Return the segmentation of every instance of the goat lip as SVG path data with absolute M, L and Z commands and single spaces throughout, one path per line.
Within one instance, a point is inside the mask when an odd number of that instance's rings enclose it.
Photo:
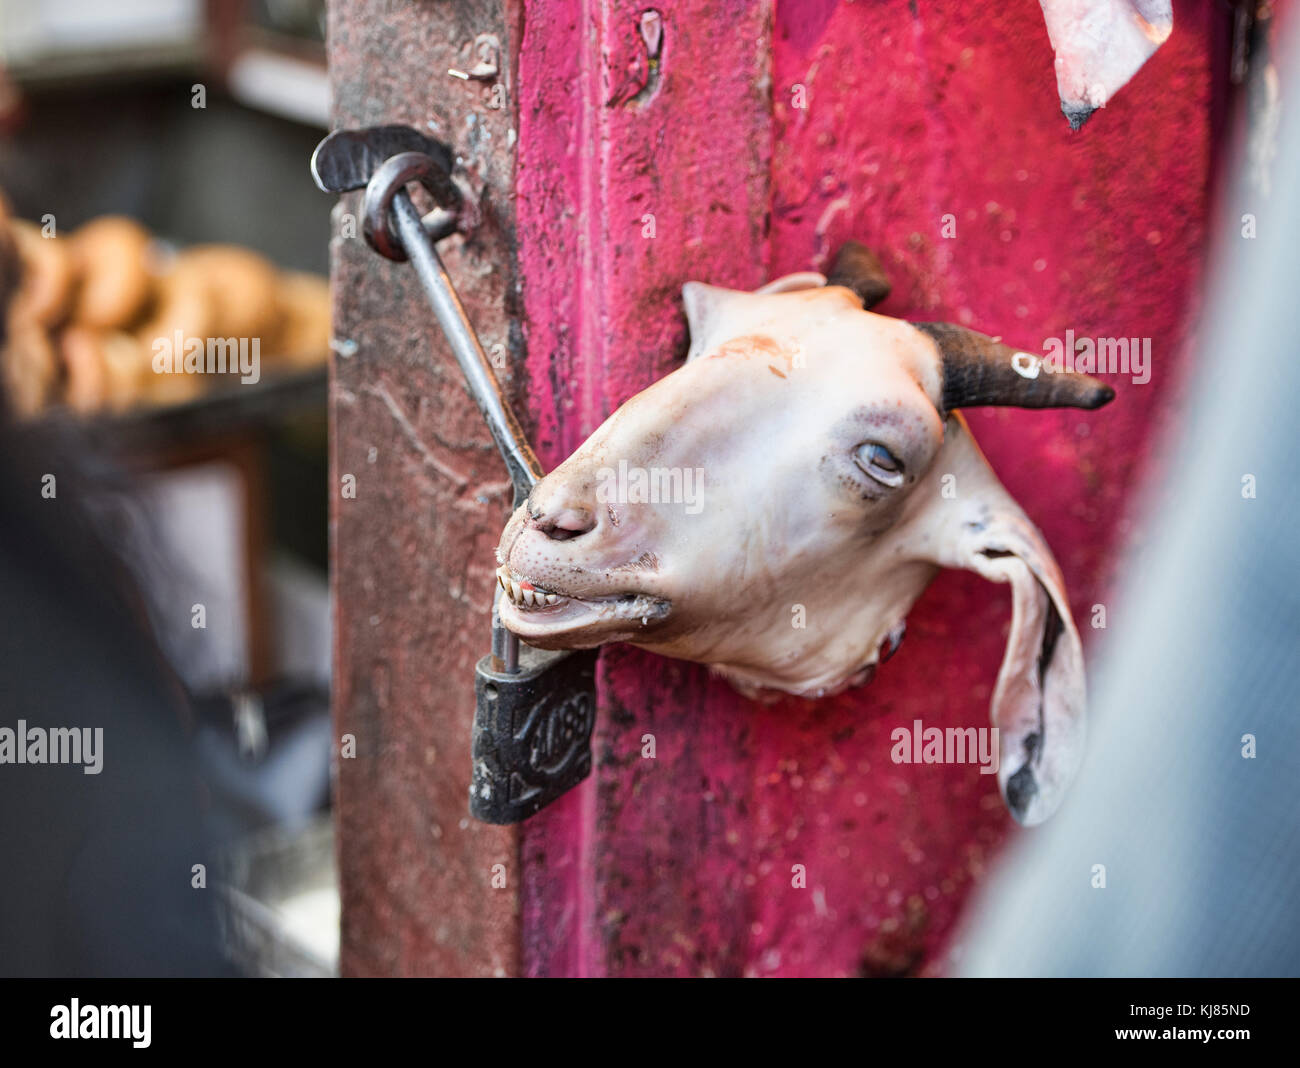
M 663 598 L 633 591 L 597 596 L 581 596 L 541 587 L 517 575 L 503 565 L 496 574 L 504 593 L 498 607 L 502 623 L 510 630 L 528 641 L 547 639 L 562 647 L 567 634 L 579 639 L 593 631 L 637 632 L 668 617 L 672 603 Z
M 502 597 L 499 610 L 502 625 L 525 641 L 540 648 L 557 649 L 590 647 L 614 640 L 633 640 L 668 617 L 672 605 L 660 599 L 638 597 L 632 602 L 579 600 L 571 598 L 540 611 L 521 607 Z
M 629 590 L 597 594 L 582 594 L 566 592 L 540 585 L 520 576 L 506 565 L 501 565 L 496 572 L 497 581 L 503 592 L 502 603 L 531 614 L 551 615 L 567 604 L 584 605 L 604 611 L 611 607 L 617 609 L 617 614 L 626 618 L 649 614 L 657 617 L 662 614 L 665 600 L 643 592 Z

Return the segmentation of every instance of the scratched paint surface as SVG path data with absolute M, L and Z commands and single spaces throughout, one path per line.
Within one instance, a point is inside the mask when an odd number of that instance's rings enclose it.
M 782 272 L 824 265 L 842 241 L 855 236 L 879 250 L 896 284 L 884 311 L 917 319 L 950 318 L 1037 350 L 1050 335 L 1151 337 L 1151 383 L 1112 376 L 1120 397 L 1103 413 L 972 412 L 971 425 L 999 475 L 1055 548 L 1087 647 L 1092 605 L 1112 605 L 1115 552 L 1130 540 L 1128 491 L 1146 459 L 1153 425 L 1170 414 L 1203 249 L 1210 153 L 1211 5 L 1176 4 L 1174 36 L 1105 110 L 1072 135 L 1058 109 L 1049 44 L 1036 0 L 846 3 L 818 0 L 664 4 L 664 50 L 656 91 L 634 97 L 647 72 L 636 3 L 530 0 L 512 9 L 519 28 L 517 218 L 530 420 L 544 463 L 556 464 L 617 404 L 675 365 L 685 348 L 677 289 L 689 278 L 750 287 Z M 928 726 L 983 725 L 1011 616 L 1007 589 L 948 571 L 913 610 L 902 649 L 868 688 L 819 702 L 790 699 L 765 708 L 743 700 L 701 668 L 617 646 L 604 654 L 595 779 L 524 827 L 521 963 L 528 974 L 900 975 L 942 972 L 956 917 L 1013 830 L 991 778 L 972 767 L 892 765 L 889 731 L 919 718 Z M 655 735 L 657 758 L 642 759 L 644 735 Z M 807 888 L 792 887 L 793 866 L 805 866 Z M 950 214 L 957 236 L 940 236 Z

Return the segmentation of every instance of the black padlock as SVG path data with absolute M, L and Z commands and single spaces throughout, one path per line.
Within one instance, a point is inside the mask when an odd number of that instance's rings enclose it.
M 516 672 L 507 672 L 499 657 L 489 654 L 476 664 L 476 708 L 472 740 L 472 775 L 469 804 L 471 815 L 487 823 L 508 824 L 524 820 L 585 779 L 592 769 L 591 738 L 596 716 L 595 673 L 597 650 L 552 653 L 521 644 Z

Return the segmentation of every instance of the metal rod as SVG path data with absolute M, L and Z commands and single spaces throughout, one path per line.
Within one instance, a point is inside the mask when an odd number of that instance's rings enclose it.
M 455 357 L 505 463 L 514 489 L 513 509 L 521 506 L 543 473 L 503 393 L 487 355 L 470 322 L 435 247 L 440 235 L 427 228 L 406 192 L 400 189 L 393 197 L 391 209 L 403 247 L 418 276 Z M 518 673 L 520 639 L 501 625 L 495 599 L 493 615 L 493 656 L 499 659 L 504 673 Z
M 421 218 L 405 191 L 398 191 L 392 199 L 392 212 L 403 247 L 425 290 L 432 308 L 447 337 L 449 344 L 505 463 L 514 488 L 514 508 L 523 503 L 531 489 L 543 476 L 543 472 L 504 396 L 489 359 L 468 318 L 434 245 L 421 222 Z

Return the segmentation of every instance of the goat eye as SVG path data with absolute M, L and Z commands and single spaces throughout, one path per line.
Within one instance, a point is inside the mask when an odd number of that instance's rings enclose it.
M 854 455 L 855 461 L 864 472 L 876 481 L 888 487 L 896 487 L 902 484 L 904 477 L 903 463 L 886 448 L 878 443 L 868 442 L 859 446 Z

